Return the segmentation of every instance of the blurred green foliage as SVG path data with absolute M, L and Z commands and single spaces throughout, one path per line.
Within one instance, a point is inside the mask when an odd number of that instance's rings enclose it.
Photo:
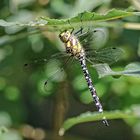
M 0 140 L 8 140 L 35 139 L 41 140 L 45 138 L 44 131 L 46 134 L 46 139 L 52 139 L 52 132 L 57 132 L 65 117 L 69 118 L 80 114 L 89 110 L 94 112 L 96 109 L 92 102 L 91 96 L 89 92 L 82 74 L 82 70 L 76 61 L 69 63 L 65 66 L 63 72 L 57 72 L 55 78 L 50 78 L 46 88 L 43 83 L 65 64 L 65 59 L 52 59 L 46 63 L 42 63 L 42 61 L 38 61 L 39 63 L 32 63 L 36 60 L 47 58 L 48 60 L 54 54 L 63 50 L 62 45 L 58 40 L 58 34 L 54 32 L 49 32 L 41 29 L 38 34 L 31 34 L 31 32 L 35 30 L 34 28 L 14 27 L 0 27 Z M 0 18 L 10 22 L 17 22 L 15 21 L 26 22 L 33 21 L 36 17 L 46 16 L 59 19 L 72 17 L 85 10 L 103 13 L 113 8 L 125 10 L 126 9 L 140 11 L 140 0 L 117 0 L 119 1 L 111 0 L 74 0 L 5 0 L 1 0 L 0 7 Z M 110 76 L 99 79 L 97 73 L 93 68 L 89 66 L 89 70 L 90 72 L 99 96 L 106 111 L 119 110 L 124 111 L 133 111 L 136 113 L 140 114 L 140 78 L 123 76 L 114 78 Z M 68 133 L 72 136 L 66 136 L 66 139 L 87 140 L 91 139 L 126 140 L 140 140 L 140 119 L 129 119 L 125 121 L 121 120 L 111 120 L 109 128 L 105 128 L 100 122 L 96 122 L 85 124 L 81 124 L 73 128 Z M 121 70 L 128 64 L 139 61 L 140 39 L 140 34 L 139 30 L 125 29 L 121 27 L 116 27 L 112 28 L 106 28 L 108 35 L 105 46 L 116 46 L 124 49 L 125 53 L 122 60 L 112 65 L 112 68 Z M 140 17 L 136 16 L 116 20 L 116 24 L 121 21 L 128 23 L 140 23 Z M 24 63 L 30 63 L 32 64 L 25 68 Z M 78 136 L 72 137 L 73 134 Z

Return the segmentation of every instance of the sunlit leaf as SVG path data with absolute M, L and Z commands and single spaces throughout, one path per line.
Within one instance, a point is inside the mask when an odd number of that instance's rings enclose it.
M 3 26 L 4 27 L 17 25 L 19 23 L 13 22 L 8 22 L 2 19 L 0 19 L 0 26 Z
M 76 117 L 70 118 L 65 121 L 59 131 L 59 135 L 64 135 L 65 131 L 69 129 L 73 126 L 77 124 L 88 122 L 89 122 L 95 121 L 102 120 L 103 116 L 106 116 L 107 119 L 123 119 L 128 118 L 139 117 L 132 113 L 127 113 L 119 111 L 109 111 L 111 112 L 106 112 L 103 114 L 96 113 L 94 112 L 95 113 L 91 112 L 87 112 L 80 115 Z
M 136 63 L 131 63 L 126 66 L 123 71 L 114 71 L 110 68 L 108 64 L 101 64 L 91 65 L 97 70 L 99 77 L 100 78 L 111 75 L 114 76 L 120 76 L 118 75 L 122 76 L 120 75 L 131 76 L 140 78 L 140 63 L 138 62 L 134 62 Z

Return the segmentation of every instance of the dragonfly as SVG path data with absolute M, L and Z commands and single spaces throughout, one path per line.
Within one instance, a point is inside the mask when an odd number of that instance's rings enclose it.
M 103 108 L 98 96 L 94 85 L 87 67 L 87 62 L 91 64 L 92 65 L 102 63 L 113 64 L 111 63 L 117 62 L 123 53 L 123 50 L 120 48 L 114 47 L 110 47 L 98 49 L 96 48 L 93 49 L 96 35 L 95 34 L 99 32 L 102 32 L 102 30 L 94 28 L 88 28 L 88 30 L 83 30 L 85 29 L 81 27 L 80 30 L 79 30 L 75 32 L 73 28 L 70 32 L 70 30 L 64 30 L 60 32 L 59 37 L 60 41 L 64 44 L 65 48 L 65 52 L 62 52 L 54 54 L 51 58 L 59 58 L 68 57 L 68 58 L 65 62 L 64 67 L 65 65 L 66 67 L 70 60 L 70 58 L 78 60 L 82 70 L 90 92 L 93 98 L 93 100 L 99 113 L 103 114 Z M 59 70 L 58 70 L 51 76 L 50 76 L 44 84 L 46 89 L 48 82 Z M 109 124 L 105 116 L 102 119 L 103 124 L 104 124 L 107 126 L 109 126 Z M 45 59 L 41 59 L 33 62 L 34 63 L 42 62 L 42 61 L 46 63 L 49 60 Z M 61 68 L 60 71 L 63 71 L 63 68 Z M 25 64 L 25 66 L 28 66 L 28 64 Z
M 119 48 L 111 47 L 113 48 L 97 49 L 99 50 L 93 49 L 92 48 L 94 47 L 91 47 L 94 40 L 94 34 L 100 30 L 98 29 L 88 30 L 87 32 L 83 32 L 83 28 L 81 28 L 81 29 L 74 33 L 74 30 L 71 31 L 67 30 L 62 31 L 59 35 L 60 40 L 61 40 L 65 47 L 66 53 L 78 60 L 80 64 L 86 81 L 90 92 L 93 98 L 93 100 L 99 113 L 103 114 L 103 108 L 98 96 L 94 85 L 87 67 L 86 61 L 87 63 L 87 61 L 93 65 L 93 64 L 98 63 L 106 63 L 110 64 L 115 62 L 120 58 L 118 57 L 122 54 L 122 50 Z M 105 116 L 103 116 L 102 121 L 106 126 L 109 126 L 109 124 Z

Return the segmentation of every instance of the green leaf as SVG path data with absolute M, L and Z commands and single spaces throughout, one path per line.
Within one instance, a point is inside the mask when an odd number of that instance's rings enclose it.
M 140 15 L 140 13 L 139 12 L 135 13 L 137 12 L 128 12 L 123 10 L 119 10 L 113 9 L 104 14 L 101 14 L 93 12 L 86 12 L 88 11 L 81 13 L 79 13 L 78 16 L 68 19 L 60 19 L 62 20 L 55 19 L 51 19 L 47 17 L 41 17 L 41 19 L 46 20 L 48 22 L 48 26 L 53 26 L 57 27 L 61 29 L 62 28 L 68 28 L 77 27 L 78 25 L 78 28 L 80 23 L 82 26 L 93 25 L 95 26 L 98 25 L 98 22 L 104 22 L 110 20 L 112 20 L 125 17 L 130 16 L 136 15 Z
M 109 112 L 104 112 L 104 114 L 101 114 L 96 112 L 92 113 L 94 112 L 87 112 L 80 115 L 76 117 L 71 118 L 66 120 L 63 124 L 59 131 L 59 135 L 62 135 L 60 136 L 64 135 L 65 131 L 69 129 L 73 126 L 80 123 L 90 122 L 95 121 L 102 120 L 102 119 L 105 115 L 107 119 L 122 119 L 136 117 L 140 117 L 135 114 L 131 113 L 127 113 L 119 111 L 111 111 Z
M 23 23 L 19 22 L 15 21 L 17 22 L 8 22 L 2 19 L 0 19 L 0 26 L 4 27 L 13 26 L 23 26 L 36 27 L 41 27 L 47 25 L 48 22 L 44 20 L 40 19 L 35 21 L 31 21 L 27 23 Z
M 94 25 L 94 26 L 98 25 L 99 22 L 103 22 L 116 19 L 125 17 L 129 16 L 138 15 L 139 17 L 140 13 L 138 12 L 130 12 L 123 10 L 119 10 L 113 9 L 104 14 L 101 14 L 93 12 L 86 12 L 88 11 L 79 14 L 76 16 L 72 18 L 66 19 L 52 19 L 48 17 L 41 17 L 36 20 L 37 21 L 32 21 L 28 23 L 11 22 L 7 22 L 3 20 L 0 20 L 0 26 L 6 27 L 7 26 L 21 26 L 38 27 L 46 27 L 57 30 L 56 29 L 60 30 L 65 28 L 79 27 L 79 24 L 83 25 L 81 26 Z M 103 25 L 104 27 L 104 24 Z
M 125 76 L 131 76 L 140 78 L 140 63 L 138 62 L 134 62 L 136 63 L 131 63 L 126 66 L 123 71 L 114 71 L 110 68 L 108 64 L 104 63 L 106 64 L 101 64 L 91 65 L 97 70 L 99 77 L 100 78 L 111 75 L 114 76 L 124 75 Z
M 0 19 L 0 26 L 6 27 L 9 26 L 13 26 L 17 24 L 16 22 L 8 22 L 2 19 Z

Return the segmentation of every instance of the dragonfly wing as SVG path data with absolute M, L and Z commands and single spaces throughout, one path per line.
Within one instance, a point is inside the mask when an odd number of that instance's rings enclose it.
M 103 42 L 103 41 L 106 37 L 106 33 L 103 29 L 99 28 L 94 28 L 96 29 L 90 28 L 89 28 L 85 30 L 79 30 L 76 35 L 80 42 L 84 48 L 86 52 L 86 57 L 88 61 L 94 64 L 99 63 L 106 63 L 111 64 L 119 60 L 121 56 L 122 56 L 124 51 L 120 48 L 115 47 L 107 48 L 97 49 L 98 47 L 98 45 L 96 41 Z M 93 48 L 94 45 L 94 50 Z
M 63 59 L 63 58 L 68 56 L 69 55 L 64 52 L 58 52 L 60 53 L 56 53 L 53 55 L 48 59 L 47 57 L 34 59 L 35 60 L 30 60 L 30 62 L 24 64 L 24 67 L 28 68 L 29 67 L 39 66 L 45 64 L 49 61 L 53 59 L 61 59 L 59 60 Z
M 89 62 L 94 64 L 97 63 L 106 63 L 111 64 L 117 62 L 122 56 L 124 52 L 121 48 L 113 47 L 109 48 L 106 48 L 95 50 L 86 51 L 86 57 Z
M 81 34 L 77 35 L 78 38 L 83 47 L 87 50 L 89 50 L 93 48 L 93 45 L 95 49 L 96 48 L 101 45 L 98 44 L 101 44 L 105 42 L 106 38 L 106 34 L 104 30 L 99 28 L 95 29 L 90 28 L 88 29 L 87 30 L 82 32 Z

